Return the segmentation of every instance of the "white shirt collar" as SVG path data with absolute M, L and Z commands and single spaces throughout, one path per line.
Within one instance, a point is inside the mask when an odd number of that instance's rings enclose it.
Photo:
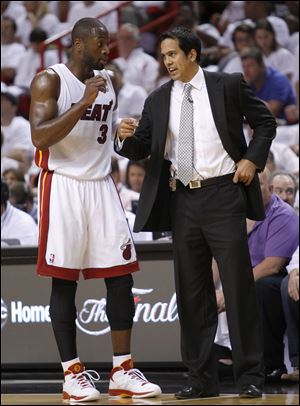
M 201 90 L 202 87 L 205 80 L 204 78 L 204 74 L 202 69 L 199 65 L 199 68 L 197 72 L 194 76 L 188 83 L 189 83 L 195 88 L 199 90 Z M 181 81 L 177 80 L 178 81 L 174 81 L 174 85 L 183 95 L 185 83 Z

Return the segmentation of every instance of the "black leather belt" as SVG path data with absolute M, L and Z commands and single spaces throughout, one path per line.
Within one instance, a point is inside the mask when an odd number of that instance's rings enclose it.
M 229 173 L 231 174 L 228 174 L 216 177 L 209 178 L 201 180 L 196 180 L 190 181 L 188 185 L 184 187 L 191 189 L 195 189 L 213 185 L 226 182 L 233 179 L 234 173 Z M 176 191 L 176 186 L 180 186 L 178 185 L 184 186 L 178 179 L 174 179 L 175 183 L 173 181 L 173 185 L 172 186 L 170 182 L 170 187 L 172 191 Z

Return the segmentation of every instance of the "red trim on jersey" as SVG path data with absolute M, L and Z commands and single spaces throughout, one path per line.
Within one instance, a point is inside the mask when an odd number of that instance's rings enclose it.
M 134 262 L 127 264 L 115 266 L 107 268 L 91 268 L 83 269 L 82 271 L 84 278 L 84 279 L 101 278 L 107 278 L 125 275 L 134 272 L 139 271 L 139 265 L 138 261 L 134 261 Z
M 37 166 L 45 170 L 48 170 L 49 152 L 49 149 L 43 151 L 41 150 L 36 149 L 35 152 L 35 162 Z

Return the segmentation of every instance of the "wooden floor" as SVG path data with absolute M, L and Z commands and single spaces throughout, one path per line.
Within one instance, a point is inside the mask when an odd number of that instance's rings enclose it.
M 89 402 L 79 402 L 76 404 L 87 405 L 299 405 L 299 394 L 266 394 L 260 399 L 241 399 L 236 395 L 221 395 L 220 397 L 201 399 L 197 399 L 185 401 L 175 399 L 173 394 L 164 394 L 156 398 L 144 399 L 118 398 L 110 398 L 104 393 L 99 401 Z M 20 394 L 16 395 L 12 394 L 1 395 L 1 405 L 59 405 L 63 404 L 61 394 Z

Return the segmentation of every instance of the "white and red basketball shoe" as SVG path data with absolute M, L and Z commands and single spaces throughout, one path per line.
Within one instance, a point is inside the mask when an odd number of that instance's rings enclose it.
M 120 366 L 113 368 L 110 374 L 109 391 L 109 396 L 118 396 L 122 397 L 143 398 L 154 397 L 161 394 L 161 388 L 157 385 L 149 382 L 141 372 L 137 369 L 133 368 L 133 363 L 131 359 L 129 359 L 121 364 Z
M 80 402 L 98 400 L 100 397 L 100 392 L 96 389 L 93 381 L 98 381 L 100 378 L 99 374 L 95 371 L 89 370 L 85 370 L 84 364 L 77 362 L 69 367 L 67 371 L 64 372 L 63 397 L 63 402 L 66 403 Z

